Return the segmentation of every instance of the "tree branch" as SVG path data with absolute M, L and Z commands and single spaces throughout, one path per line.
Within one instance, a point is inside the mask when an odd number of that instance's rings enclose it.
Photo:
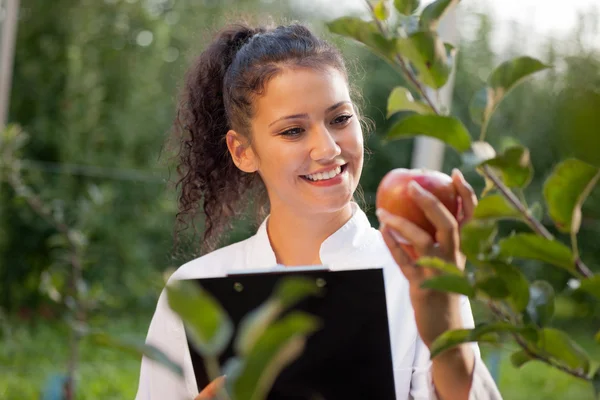
M 435 114 L 439 115 L 441 114 L 434 103 L 429 97 L 426 92 L 425 88 L 423 86 L 410 71 L 404 59 L 399 55 L 395 57 L 399 64 L 407 79 L 414 85 L 428 105 L 431 107 Z
M 544 355 L 539 353 L 532 349 L 525 339 L 524 339 L 515 332 L 512 332 L 511 334 L 519 346 L 533 359 L 541 361 L 561 371 L 578 378 L 589 382 L 590 380 L 584 372 L 572 369 L 549 358 Z M 488 306 L 496 316 L 502 320 L 507 320 L 516 325 L 516 323 L 512 317 L 504 312 L 495 304 L 491 301 L 488 301 Z
M 515 340 L 521 347 L 531 358 L 544 362 L 557 369 L 568 374 L 588 382 L 590 381 L 586 374 L 580 371 L 574 370 L 561 364 L 554 361 L 532 350 L 525 340 L 521 337 L 515 333 L 512 333 Z
M 385 36 L 386 33 L 384 28 L 383 25 L 379 19 L 375 17 L 374 20 L 378 27 L 381 33 Z M 372 15 L 374 15 L 375 14 L 373 5 L 371 3 L 369 0 L 365 0 L 366 3 Z
M 553 236 L 545 227 L 541 222 L 534 218 L 528 210 L 508 187 L 505 186 L 501 180 L 488 166 L 484 166 L 483 170 L 486 177 L 491 180 L 513 206 L 523 215 L 527 222 L 533 230 L 548 240 L 554 240 Z M 405 61 L 400 55 L 396 55 L 395 58 L 405 76 L 410 82 L 419 92 L 422 97 L 432 109 L 436 115 L 441 115 L 439 111 L 421 83 L 410 71 Z M 574 261 L 576 271 L 581 275 L 588 278 L 593 276 L 592 272 L 583 262 L 577 254 Z M 384 27 L 376 17 L 374 19 L 382 35 L 386 34 Z M 365 1 L 372 14 L 374 15 L 374 6 L 367 0 Z
M 82 306 L 79 300 L 78 289 L 78 284 L 82 278 L 82 264 L 77 244 L 71 236 L 69 228 L 67 225 L 58 220 L 44 204 L 40 197 L 33 193 L 22 181 L 18 172 L 18 168 L 13 165 L 7 180 L 9 184 L 18 195 L 22 196 L 33 211 L 50 224 L 57 230 L 64 235 L 69 245 L 71 254 L 70 259 L 71 268 L 68 280 L 68 297 L 72 299 L 72 306 L 66 304 L 72 311 L 76 325 L 85 321 L 85 314 Z M 69 347 L 70 351 L 68 365 L 67 381 L 65 385 L 65 396 L 66 400 L 71 400 L 75 398 L 75 374 L 79 357 L 79 343 L 81 335 L 75 327 L 71 326 L 70 330 Z
M 554 240 L 553 236 L 540 221 L 533 217 L 529 211 L 524 206 L 515 195 L 490 168 L 490 167 L 484 164 L 483 171 L 485 176 L 490 179 L 510 203 L 516 209 L 522 214 L 532 229 L 543 237 L 549 240 Z M 577 255 L 574 260 L 575 268 L 578 273 L 587 278 L 594 276 L 591 271 Z

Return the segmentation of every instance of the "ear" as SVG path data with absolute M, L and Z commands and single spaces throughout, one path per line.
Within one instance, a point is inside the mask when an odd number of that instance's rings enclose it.
M 226 135 L 226 141 L 229 152 L 236 166 L 241 170 L 248 173 L 256 172 L 258 169 L 258 160 L 254 152 L 247 139 L 240 134 L 232 130 L 229 130 Z

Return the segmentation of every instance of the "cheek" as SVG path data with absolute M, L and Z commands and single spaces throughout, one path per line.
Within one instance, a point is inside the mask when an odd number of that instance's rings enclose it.
M 302 164 L 302 152 L 294 146 L 287 143 L 278 143 L 274 141 L 264 146 L 260 149 L 262 155 L 259 169 L 260 169 L 262 175 L 274 180 L 280 180 L 284 177 L 294 173 Z
M 354 124 L 354 126 L 350 129 L 348 131 L 346 135 L 344 135 L 344 146 L 348 154 L 354 158 L 360 158 L 362 161 L 364 150 L 364 140 L 362 132 L 358 124 Z

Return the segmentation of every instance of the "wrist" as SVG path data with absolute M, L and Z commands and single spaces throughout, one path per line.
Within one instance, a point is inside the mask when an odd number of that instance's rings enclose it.
M 475 355 L 470 344 L 466 343 L 455 347 L 441 353 L 432 360 L 432 376 L 435 386 L 440 398 L 444 400 L 457 399 L 469 399 L 475 360 Z

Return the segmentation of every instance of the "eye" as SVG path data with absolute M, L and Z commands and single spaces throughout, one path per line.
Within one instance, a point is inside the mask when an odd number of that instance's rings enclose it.
M 349 121 L 353 116 L 354 115 L 343 115 L 336 117 L 332 122 L 333 124 L 342 125 Z
M 280 133 L 281 136 L 292 137 L 298 137 L 304 130 L 301 128 L 297 127 L 295 128 L 291 128 Z

